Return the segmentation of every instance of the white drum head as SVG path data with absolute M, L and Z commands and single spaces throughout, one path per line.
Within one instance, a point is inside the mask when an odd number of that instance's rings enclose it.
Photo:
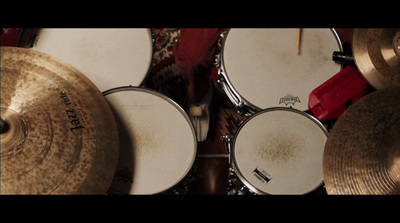
M 189 118 L 179 106 L 165 96 L 149 90 L 138 88 L 123 88 L 110 92 L 104 93 L 115 115 L 120 135 L 120 156 L 116 174 L 110 188 L 111 192 L 122 194 L 154 194 L 166 191 L 179 183 L 187 176 L 191 169 L 195 160 L 197 147 L 197 142 L 194 130 L 190 122 Z
M 333 76 L 341 70 L 341 66 L 332 60 L 332 52 L 341 50 L 337 36 L 333 33 L 331 29 L 302 29 L 301 48 L 301 53 L 297 55 L 296 29 L 230 29 L 228 33 L 222 49 L 222 60 L 226 75 L 236 91 L 239 94 L 247 101 L 254 106 L 263 109 L 273 107 L 291 107 L 304 111 L 308 109 L 308 102 L 309 94 L 317 87 Z
M 312 191 L 322 184 L 323 180 L 323 168 L 322 164 L 324 147 L 327 139 L 327 132 L 323 126 L 315 119 L 303 112 L 288 108 L 271 108 L 258 113 L 252 116 L 247 120 L 238 131 L 234 141 L 233 152 L 233 158 L 234 166 L 239 177 L 248 188 L 257 193 L 262 194 L 304 194 Z
M 47 53 L 65 61 L 84 73 L 102 92 L 109 89 L 121 86 L 139 86 L 146 76 L 150 69 L 153 53 L 152 40 L 150 30 L 146 29 L 43 29 L 33 31 L 28 29 L 22 33 L 20 45 L 27 47 L 33 39 L 36 38 L 32 48 L 39 51 Z

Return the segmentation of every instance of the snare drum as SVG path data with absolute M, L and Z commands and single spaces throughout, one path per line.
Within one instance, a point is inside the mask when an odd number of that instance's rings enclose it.
M 243 184 L 254 193 L 259 194 L 305 194 L 318 188 L 323 182 L 323 168 L 322 164 L 324 147 L 328 136 L 328 132 L 318 120 L 304 112 L 295 109 L 287 108 L 270 108 L 261 111 L 251 116 L 240 127 L 231 142 L 230 152 L 234 171 Z
M 222 34 L 222 44 L 218 62 L 219 72 L 219 77 L 225 91 L 232 102 L 239 108 L 248 108 L 253 112 L 272 107 L 292 107 L 305 112 L 308 108 L 308 100 L 310 92 L 341 70 L 341 65 L 332 61 L 332 55 L 334 51 L 342 51 L 342 47 L 337 34 L 333 29 L 302 29 L 301 46 L 300 54 L 297 54 L 296 29 L 231 29 Z
M 147 89 L 131 87 L 122 87 L 109 90 L 103 93 L 114 113 L 117 123 L 120 139 L 120 152 L 117 170 L 114 178 L 109 190 L 110 194 L 155 194 L 164 192 L 168 192 L 184 181 L 186 177 L 190 174 L 195 161 L 197 150 L 197 141 L 195 131 L 189 118 L 182 108 L 170 99 L 160 93 Z
M 25 29 L 21 35 L 19 46 L 24 47 L 31 47 L 37 50 L 54 56 L 67 62 L 82 72 L 98 87 L 101 92 L 115 87 L 131 85 L 138 86 L 142 84 L 150 71 L 153 54 L 153 45 L 150 29 Z

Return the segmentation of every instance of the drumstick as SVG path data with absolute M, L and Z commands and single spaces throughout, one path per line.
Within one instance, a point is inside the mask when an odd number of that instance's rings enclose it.
M 295 29 L 297 30 L 297 54 L 300 54 L 300 47 L 301 37 L 302 29 L 300 28 Z

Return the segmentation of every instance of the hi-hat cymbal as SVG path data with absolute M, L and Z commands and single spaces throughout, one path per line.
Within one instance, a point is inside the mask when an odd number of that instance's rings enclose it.
M 118 136 L 116 124 L 111 109 L 102 94 L 89 79 L 76 69 L 62 61 L 49 55 L 34 50 L 11 47 L 1 47 L 1 119 L 5 121 L 1 131 L 1 194 L 105 194 L 114 176 L 118 160 Z
M 364 97 L 349 107 L 337 121 L 331 131 L 325 146 L 323 161 L 323 165 L 324 181 L 328 194 L 400 194 L 400 95 L 400 88 L 392 88 L 390 89 L 385 89 L 374 92 Z
M 400 86 L 400 28 L 381 29 L 354 29 L 353 33 L 352 44 L 353 55 L 357 66 L 370 84 L 377 89 L 391 88 Z

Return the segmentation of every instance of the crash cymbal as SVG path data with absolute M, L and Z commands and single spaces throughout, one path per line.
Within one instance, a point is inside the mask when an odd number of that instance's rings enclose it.
M 400 194 L 400 88 L 390 88 L 376 91 L 364 97 L 349 107 L 337 121 L 331 131 L 325 146 L 323 158 L 323 165 L 324 181 L 328 194 Z
M 107 102 L 95 85 L 76 69 L 62 61 L 49 55 L 28 49 L 9 47 L 1 47 L 1 117 L 2 121 L 1 136 L 1 194 L 105 194 L 114 176 L 118 159 L 118 137 L 116 124 L 112 113 Z
M 400 86 L 400 28 L 387 29 L 383 28 L 379 29 L 354 29 L 353 33 L 352 44 L 353 55 L 357 66 L 370 84 L 377 89 L 392 88 L 390 87 Z

